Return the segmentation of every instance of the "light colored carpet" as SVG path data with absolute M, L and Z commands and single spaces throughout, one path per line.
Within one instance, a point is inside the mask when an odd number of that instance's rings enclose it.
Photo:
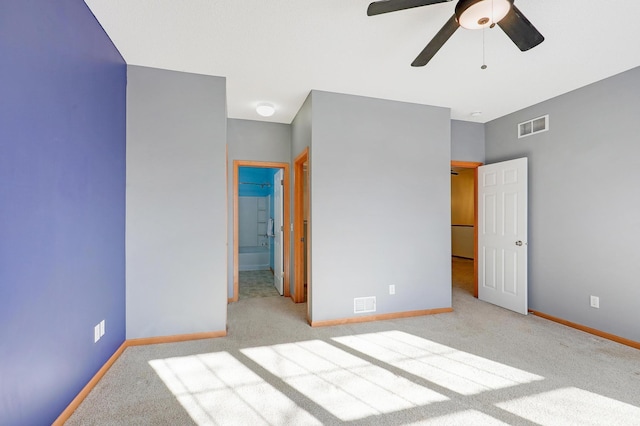
M 308 424 L 397 425 L 429 424 L 444 425 L 640 425 L 640 351 L 532 316 L 522 316 L 474 299 L 468 291 L 453 286 L 453 313 L 314 329 L 306 324 L 306 306 L 282 297 L 248 298 L 228 306 L 228 336 L 224 338 L 128 348 L 71 417 L 67 425 L 260 425 L 304 425 Z

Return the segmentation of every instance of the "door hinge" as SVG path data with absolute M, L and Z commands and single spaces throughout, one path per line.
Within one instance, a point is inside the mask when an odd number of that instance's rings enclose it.
M 282 185 L 284 185 L 284 180 L 281 180 L 280 183 Z

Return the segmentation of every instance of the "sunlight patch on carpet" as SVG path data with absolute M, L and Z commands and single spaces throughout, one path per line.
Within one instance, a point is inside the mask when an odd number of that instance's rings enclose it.
M 337 342 L 398 368 L 462 395 L 472 395 L 494 390 L 500 389 L 545 379 L 540 376 L 452 348 L 406 333 L 398 331 L 382 332 L 332 338 Z
M 513 422 L 515 416 L 520 420 L 542 425 L 637 425 L 640 418 L 640 407 L 635 406 L 585 390 L 567 386 L 544 392 L 534 392 L 527 384 L 545 379 L 538 375 L 399 331 L 388 331 L 331 338 L 333 342 L 314 340 L 240 349 L 241 353 L 253 362 L 242 363 L 243 355 L 237 358 L 226 352 L 220 352 L 153 360 L 148 362 L 197 425 L 321 425 L 320 421 L 303 407 L 319 415 L 318 407 L 334 418 L 331 423 L 349 422 L 384 423 L 387 415 L 405 412 L 408 426 L 427 425 L 505 425 L 504 421 Z M 498 391 L 487 412 L 470 408 L 479 394 Z M 413 416 L 416 408 L 430 406 L 435 408 L 422 419 Z M 344 346 L 381 362 L 378 366 L 345 350 Z M 256 371 L 266 378 L 266 371 L 274 376 L 265 381 Z
M 640 423 L 640 408 L 629 404 L 584 390 L 572 387 L 568 387 L 495 404 L 496 406 L 521 417 L 541 425 L 562 426 L 566 425 L 595 426 L 601 425 L 636 426 Z
M 256 374 L 226 351 L 189 356 L 154 360 L 148 362 L 168 388 L 176 397 L 197 425 L 250 425 L 289 424 L 322 425 L 318 420 Z
M 473 425 L 490 426 L 508 426 L 508 424 L 486 414 L 476 410 L 465 410 L 463 411 L 457 412 L 403 425 L 404 426 L 452 426 L 456 425 L 463 426 Z
M 325 342 L 314 340 L 308 341 L 244 349 L 241 352 L 292 387 L 343 421 L 350 421 L 448 400 L 445 396 L 398 376 L 383 368 L 374 365 Z

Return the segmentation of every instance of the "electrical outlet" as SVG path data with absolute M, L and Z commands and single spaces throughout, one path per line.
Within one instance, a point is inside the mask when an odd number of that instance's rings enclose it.
M 395 285 L 389 285 L 389 293 L 390 295 L 394 295 L 395 293 Z
M 105 333 L 105 320 L 103 320 L 99 323 L 100 329 L 100 337 L 102 337 Z
M 590 306 L 594 308 L 599 308 L 599 297 L 595 296 L 591 295 L 593 296 L 590 296 Z
M 96 343 L 100 338 L 100 328 L 99 324 L 94 327 L 94 343 Z

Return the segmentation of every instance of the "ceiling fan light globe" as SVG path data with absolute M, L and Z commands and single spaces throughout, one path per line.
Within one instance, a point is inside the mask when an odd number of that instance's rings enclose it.
M 460 26 L 469 29 L 479 29 L 491 26 L 503 19 L 511 9 L 513 0 L 461 0 L 456 6 L 455 15 Z

